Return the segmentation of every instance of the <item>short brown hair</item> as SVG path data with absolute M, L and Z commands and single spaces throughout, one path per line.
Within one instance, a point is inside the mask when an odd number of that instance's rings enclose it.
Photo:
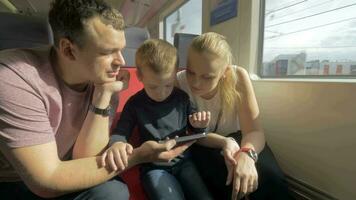
M 54 0 L 51 5 L 51 8 L 49 12 L 49 22 L 51 26 L 53 33 L 54 41 L 54 45 L 58 47 L 60 38 L 66 38 L 81 47 L 83 46 L 85 42 L 84 40 L 85 36 L 84 32 L 85 28 L 84 24 L 90 19 L 95 16 L 99 16 L 101 20 L 104 24 L 109 24 L 113 26 L 116 30 L 124 30 L 124 21 L 123 17 L 120 12 L 110 6 L 102 0 L 79 0 L 81 1 L 73 0 Z
M 139 71 L 143 67 L 148 67 L 154 72 L 160 74 L 170 72 L 173 70 L 177 69 L 177 51 L 175 47 L 169 43 L 163 40 L 159 39 L 149 39 L 144 42 L 139 48 L 136 53 L 135 62 L 136 60 L 136 66 Z

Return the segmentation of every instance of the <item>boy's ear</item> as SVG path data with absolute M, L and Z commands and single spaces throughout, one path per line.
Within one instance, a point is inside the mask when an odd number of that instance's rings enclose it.
M 137 77 L 140 82 L 142 82 L 142 72 L 138 69 L 140 68 L 137 68 L 136 73 Z

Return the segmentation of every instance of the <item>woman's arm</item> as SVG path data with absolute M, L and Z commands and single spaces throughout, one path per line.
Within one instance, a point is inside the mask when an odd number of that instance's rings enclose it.
M 223 149 L 230 141 L 236 143 L 235 141 L 231 139 L 224 136 L 222 136 L 216 133 L 208 133 L 206 137 L 198 140 L 197 143 L 197 144 L 208 147 L 213 148 Z
M 238 67 L 236 71 L 238 78 L 239 82 L 237 87 L 240 92 L 241 96 L 241 102 L 238 113 L 242 134 L 242 138 L 241 147 L 245 147 L 254 149 L 258 154 L 264 148 L 265 142 L 264 132 L 259 122 L 259 109 L 256 98 L 251 81 L 250 80 L 248 72 L 244 68 Z
M 241 101 L 238 113 L 242 135 L 241 148 L 252 148 L 257 152 L 261 152 L 264 147 L 265 143 L 265 139 L 263 130 L 259 123 L 259 110 L 257 102 L 250 79 L 248 73 L 244 68 L 238 67 L 236 71 L 238 78 L 238 83 L 237 88 L 240 92 L 241 96 Z M 245 153 L 240 152 L 234 155 L 237 165 L 235 166 L 235 170 L 233 182 L 232 199 L 240 198 L 256 190 L 258 186 L 258 176 L 257 171 L 255 165 L 255 161 Z

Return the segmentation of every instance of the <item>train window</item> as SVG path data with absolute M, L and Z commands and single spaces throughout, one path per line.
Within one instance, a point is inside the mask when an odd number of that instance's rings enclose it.
M 261 61 L 262 65 L 260 72 L 261 77 L 266 77 L 268 78 L 279 77 L 297 78 L 304 77 L 308 78 L 312 77 L 321 78 L 325 77 L 330 78 L 354 78 L 356 75 L 356 11 L 356 0 L 325 0 L 319 1 L 297 0 L 264 0 L 262 5 L 263 9 L 263 49 Z
M 189 0 L 176 10 L 164 18 L 164 39 L 173 44 L 174 40 L 174 34 L 177 33 L 201 34 L 202 30 L 202 0 Z

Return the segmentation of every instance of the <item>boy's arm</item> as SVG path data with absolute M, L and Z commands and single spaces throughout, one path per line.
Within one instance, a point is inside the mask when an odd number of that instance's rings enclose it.
M 123 142 L 127 143 L 132 134 L 132 132 L 134 128 L 137 124 L 137 118 L 136 113 L 134 108 L 135 106 L 132 96 L 127 102 L 124 107 L 119 119 L 114 129 L 113 128 L 113 133 L 111 137 L 110 138 L 109 146 L 116 142 Z

